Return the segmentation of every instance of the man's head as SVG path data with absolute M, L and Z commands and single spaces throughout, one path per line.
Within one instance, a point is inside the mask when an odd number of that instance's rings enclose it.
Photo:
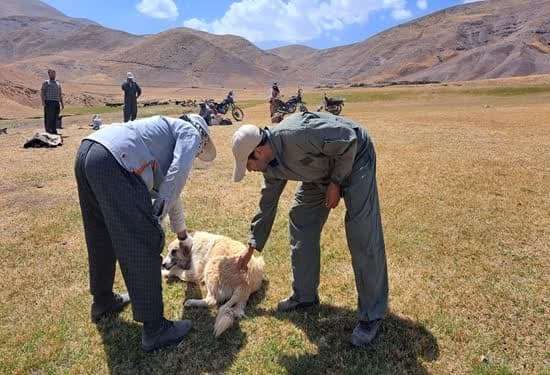
M 199 131 L 201 135 L 201 144 L 197 156 L 200 160 L 210 162 L 208 161 L 212 161 L 216 158 L 217 152 L 214 143 L 210 135 L 210 131 L 208 126 L 204 119 L 200 115 L 196 114 L 182 115 L 180 119 L 193 123 Z
M 274 158 L 273 151 L 267 139 L 266 133 L 254 125 L 243 125 L 234 133 L 232 141 L 232 151 L 235 159 L 235 163 L 233 175 L 233 180 L 237 182 L 243 179 L 246 172 L 246 170 L 251 171 L 263 172 L 267 170 L 268 165 Z
M 56 71 L 53 69 L 48 69 L 48 75 L 50 80 L 55 80 L 56 76 Z
M 127 72 L 127 79 L 128 81 L 132 81 L 134 78 L 134 74 L 131 72 Z

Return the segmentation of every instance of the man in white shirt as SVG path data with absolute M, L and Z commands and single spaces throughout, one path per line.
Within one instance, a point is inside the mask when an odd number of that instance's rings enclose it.
M 144 322 L 142 336 L 142 349 L 148 352 L 180 341 L 191 331 L 191 322 L 187 320 L 175 321 L 165 320 L 163 312 L 160 254 L 164 246 L 165 238 L 160 223 L 165 216 L 169 216 L 171 229 L 183 243 L 190 244 L 192 240 L 187 234 L 183 209 L 180 196 L 195 157 L 205 161 L 212 161 L 216 156 L 216 149 L 210 137 L 209 128 L 199 115 L 189 115 L 178 119 L 158 116 L 103 127 L 83 140 L 76 158 L 75 171 L 88 251 L 90 279 L 90 289 L 93 299 L 91 318 L 93 322 L 120 311 L 132 300 L 134 320 Z M 116 262 L 118 260 L 129 295 L 112 293 Z M 151 197 L 156 198 L 153 205 Z

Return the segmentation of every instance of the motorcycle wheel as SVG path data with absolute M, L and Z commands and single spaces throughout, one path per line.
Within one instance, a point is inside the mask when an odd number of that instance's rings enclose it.
M 342 110 L 342 106 L 340 105 L 338 105 L 335 109 L 330 112 L 335 115 L 339 115 L 340 114 Z
M 244 112 L 240 108 L 235 106 L 232 111 L 232 114 L 233 118 L 237 121 L 242 121 L 244 118 Z
M 292 103 L 288 105 L 288 113 L 293 113 L 295 112 L 297 107 L 296 104 L 297 103 Z

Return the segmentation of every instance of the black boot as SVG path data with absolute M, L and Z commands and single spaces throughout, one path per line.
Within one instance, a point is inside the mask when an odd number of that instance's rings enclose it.
M 146 352 L 150 352 L 167 346 L 179 343 L 191 331 L 192 325 L 191 320 L 170 321 L 163 318 L 161 320 L 153 322 L 145 322 L 142 333 L 142 350 Z
M 94 297 L 94 301 L 91 307 L 91 319 L 93 323 L 97 323 L 103 318 L 108 316 L 113 315 L 121 311 L 130 303 L 130 299 L 128 294 L 120 294 L 112 293 L 106 296 Z

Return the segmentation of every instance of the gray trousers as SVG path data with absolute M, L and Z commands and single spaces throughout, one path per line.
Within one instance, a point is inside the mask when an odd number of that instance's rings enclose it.
M 349 180 L 342 188 L 343 195 L 346 206 L 345 225 L 347 241 L 351 255 L 358 297 L 358 320 L 372 320 L 384 318 L 387 314 L 388 302 L 388 281 L 385 249 L 376 181 L 376 159 L 374 148 L 361 161 L 357 161 Z M 319 284 L 320 262 L 320 235 L 330 210 L 325 207 L 326 185 L 302 182 L 298 184 L 289 217 L 289 224 L 293 280 L 292 287 L 294 297 L 301 302 L 311 302 L 318 299 L 317 289 Z
M 112 294 L 116 260 L 118 260 L 132 303 L 134 319 L 142 322 L 155 320 L 163 317 L 163 309 L 161 275 L 161 259 L 160 254 L 164 245 L 164 232 L 152 213 L 151 198 L 146 186 L 140 177 L 127 171 L 121 167 L 108 150 L 101 145 L 92 141 L 84 140 L 76 155 L 75 172 L 88 252 L 90 285 L 91 294 L 96 298 Z

